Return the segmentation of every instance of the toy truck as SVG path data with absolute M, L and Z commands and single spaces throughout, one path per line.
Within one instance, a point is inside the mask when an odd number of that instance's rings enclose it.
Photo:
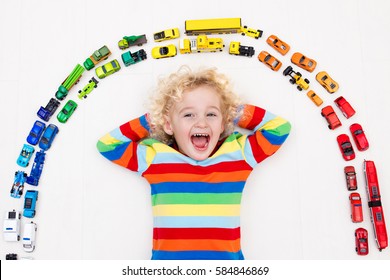
M 229 54 L 251 57 L 253 56 L 255 52 L 253 47 L 249 46 L 243 46 L 239 43 L 241 42 L 231 42 L 230 45 L 229 50 Z
M 297 72 L 295 72 L 291 66 L 289 66 L 283 71 L 283 75 L 286 76 L 290 76 L 290 78 L 289 80 L 291 84 L 296 84 L 299 91 L 302 91 L 302 89 L 306 90 L 309 88 L 309 84 L 310 82 L 307 78 L 303 78 L 301 73 Z
M 6 218 L 4 219 L 3 228 L 3 232 L 4 240 L 7 241 L 19 241 L 20 239 L 20 228 L 21 230 L 20 222 L 21 216 L 20 212 L 14 210 L 6 213 Z
M 134 64 L 143 60 L 147 59 L 147 55 L 144 49 L 139 50 L 139 51 L 132 53 L 130 51 L 126 52 L 121 55 L 123 63 L 126 65 L 124 66 L 130 66 L 128 65 Z
M 52 97 L 46 106 L 47 107 L 43 107 L 41 106 L 37 113 L 38 117 L 47 122 L 57 109 L 59 107 L 60 103 L 57 99 L 53 98 Z
M 55 97 L 60 100 L 63 100 L 67 95 L 69 91 L 73 86 L 73 85 L 77 83 L 85 70 L 86 69 L 79 64 L 76 65 L 76 66 L 70 74 L 65 80 L 59 87 L 57 93 L 56 91 Z
M 366 189 L 368 197 L 368 205 L 370 210 L 371 220 L 374 229 L 374 233 L 378 249 L 381 251 L 388 246 L 388 239 L 385 221 L 381 200 L 381 196 L 379 186 L 375 164 L 373 161 L 365 160 L 364 163 L 364 171 L 366 182 Z
M 118 42 L 118 47 L 123 50 L 132 46 L 141 46 L 146 43 L 147 43 L 146 35 L 145 34 L 136 36 L 135 35 L 129 36 L 124 36 L 123 39 Z
M 209 38 L 205 35 L 200 35 L 195 39 L 181 39 L 179 42 L 179 49 L 180 53 L 185 54 L 190 53 L 211 52 L 213 52 L 222 51 L 224 46 L 223 44 L 223 40 L 220 38 Z
M 45 158 L 46 154 L 45 154 L 44 150 L 41 150 L 36 153 L 34 161 L 30 174 L 30 176 L 28 176 L 26 182 L 31 185 L 36 186 L 38 186 L 39 181 L 44 165 Z
M 88 58 L 87 58 L 83 64 L 86 69 L 89 70 L 93 68 L 94 68 L 95 65 L 102 61 L 107 59 L 111 54 L 111 52 L 107 46 L 105 44 L 104 46 L 97 50 Z

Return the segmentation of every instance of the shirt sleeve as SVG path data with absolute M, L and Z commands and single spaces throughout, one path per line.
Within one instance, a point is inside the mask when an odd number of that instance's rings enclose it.
M 242 111 L 237 123 L 238 126 L 242 128 L 251 130 L 253 132 L 242 139 L 243 143 L 242 144 L 244 155 L 247 161 L 252 167 L 275 153 L 282 145 L 288 136 L 291 129 L 291 125 L 288 121 L 281 117 L 277 116 L 270 112 L 262 108 L 252 105 L 247 104 L 242 107 Z
M 97 143 L 97 148 L 100 153 L 110 161 L 133 171 L 139 172 L 140 161 L 144 160 L 146 156 L 146 152 L 145 148 L 139 147 L 138 142 L 143 139 L 149 136 L 150 127 L 147 118 L 147 114 L 123 124 L 122 125 L 101 137 Z

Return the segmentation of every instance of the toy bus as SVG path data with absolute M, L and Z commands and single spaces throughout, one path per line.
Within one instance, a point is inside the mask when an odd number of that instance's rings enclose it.
M 388 246 L 388 240 L 385 221 L 382 207 L 381 198 L 378 181 L 376 169 L 374 162 L 372 161 L 364 160 L 364 170 L 366 182 L 366 187 L 368 198 L 368 205 L 370 210 L 371 220 L 373 225 L 376 242 L 379 250 L 380 251 Z
M 222 18 L 218 19 L 213 19 L 191 20 L 185 20 L 185 31 L 186 35 L 214 34 L 223 34 L 236 33 L 240 33 L 242 28 L 241 25 L 241 18 Z

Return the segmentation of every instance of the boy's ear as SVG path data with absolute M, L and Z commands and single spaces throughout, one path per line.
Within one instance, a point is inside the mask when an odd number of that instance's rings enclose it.
M 166 134 L 167 133 L 169 135 L 173 135 L 173 130 L 171 125 L 170 118 L 167 116 L 164 117 L 165 121 L 163 128 Z

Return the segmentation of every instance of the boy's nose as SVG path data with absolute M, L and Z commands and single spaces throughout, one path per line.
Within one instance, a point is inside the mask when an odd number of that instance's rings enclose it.
M 204 118 L 199 118 L 196 123 L 196 125 L 195 123 L 196 127 L 206 127 L 207 125 L 206 119 Z

